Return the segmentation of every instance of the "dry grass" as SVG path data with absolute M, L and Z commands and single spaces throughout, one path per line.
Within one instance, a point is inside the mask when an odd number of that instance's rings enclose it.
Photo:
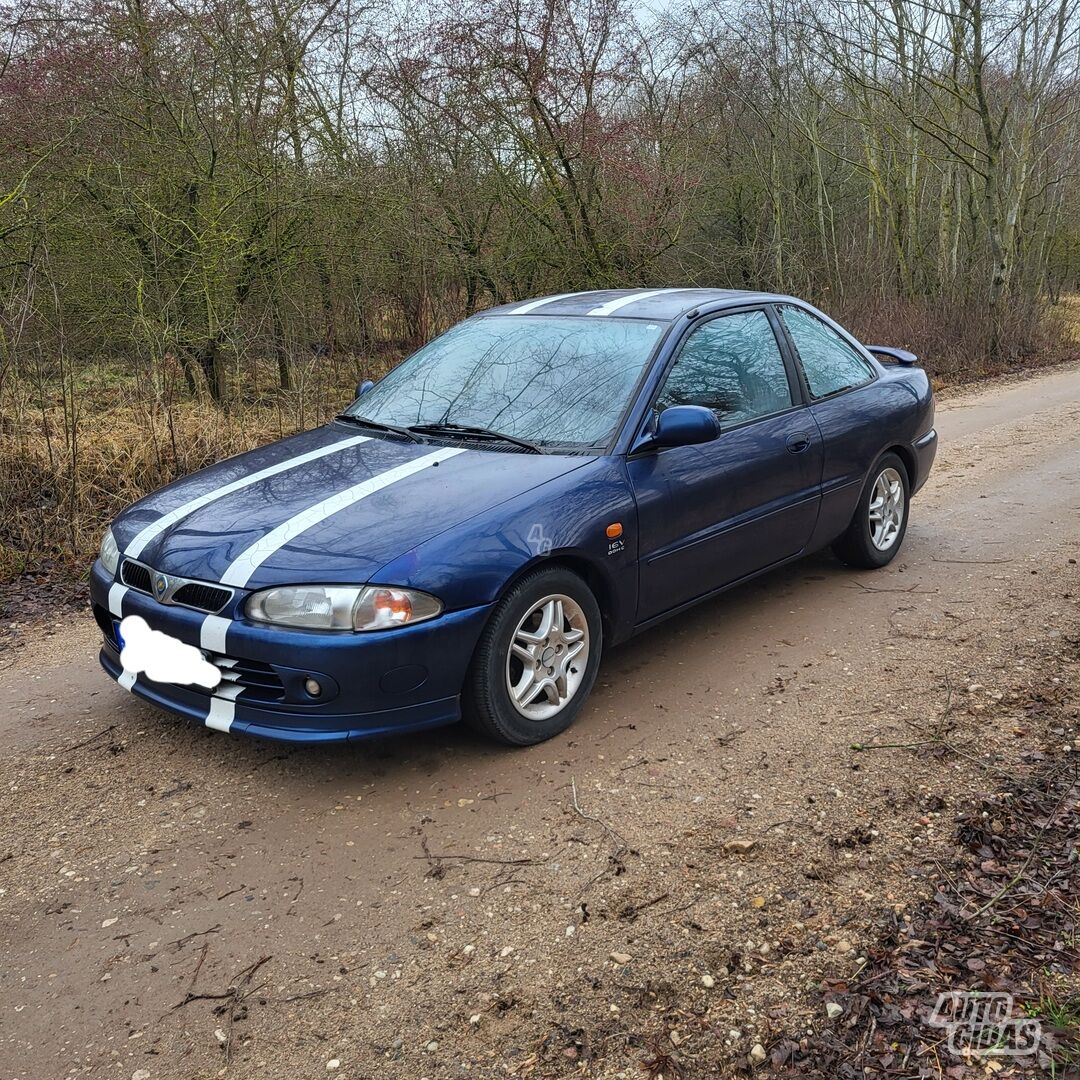
M 155 488 L 223 458 L 288 433 L 279 415 L 246 409 L 241 422 L 225 423 L 211 406 L 191 402 L 168 409 L 119 404 L 77 430 L 72 441 L 60 406 L 47 407 L 31 429 L 5 430 L 0 436 L 0 473 L 5 477 L 0 538 L 0 580 L 35 568 L 43 560 L 62 563 L 75 571 L 90 558 L 106 524 L 125 506 Z
M 1080 345 L 1080 295 L 1073 294 L 1063 297 L 1058 307 L 1063 334 L 1068 343 L 1075 345 Z
M 98 372 L 74 391 L 52 383 L 41 390 L 9 385 L 0 414 L 0 584 L 30 572 L 84 576 L 106 526 L 121 510 L 149 492 L 218 461 L 325 421 L 353 398 L 352 370 L 327 373 L 290 393 L 269 393 L 244 401 L 236 394 L 226 410 L 211 402 L 140 389 L 132 378 L 110 371 Z

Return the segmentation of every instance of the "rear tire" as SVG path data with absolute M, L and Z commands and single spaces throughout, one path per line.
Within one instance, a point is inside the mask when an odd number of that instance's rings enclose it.
M 526 746 L 547 740 L 568 728 L 582 708 L 596 679 L 602 647 L 602 623 L 598 603 L 585 581 L 567 568 L 555 566 L 534 571 L 515 584 L 498 604 L 482 634 L 467 675 L 463 694 L 464 716 L 472 728 L 507 745 Z
M 837 558 L 856 568 L 877 569 L 887 565 L 897 554 L 905 538 L 910 506 L 910 484 L 906 466 L 896 454 L 886 452 L 872 469 L 852 519 L 846 531 L 832 546 Z

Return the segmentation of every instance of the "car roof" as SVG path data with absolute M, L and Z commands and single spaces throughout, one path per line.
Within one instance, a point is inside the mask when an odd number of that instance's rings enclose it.
M 672 321 L 707 304 L 725 303 L 732 306 L 749 303 L 772 302 L 793 302 L 793 298 L 774 294 L 740 290 L 697 288 L 680 288 L 601 290 L 552 295 L 498 306 L 478 313 L 484 316 L 512 315 L 609 316 L 638 318 L 654 321 Z

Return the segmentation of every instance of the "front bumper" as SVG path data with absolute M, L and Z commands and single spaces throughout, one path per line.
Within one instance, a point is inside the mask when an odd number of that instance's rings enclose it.
M 490 610 L 487 605 L 445 614 L 412 627 L 364 634 L 330 633 L 266 627 L 244 620 L 237 607 L 216 620 L 213 650 L 207 650 L 207 616 L 196 610 L 160 604 L 152 596 L 119 587 L 96 561 L 90 578 L 91 605 L 104 637 L 99 659 L 106 672 L 136 695 L 169 712 L 217 729 L 294 742 L 329 742 L 419 730 L 456 722 L 460 717 L 460 695 L 467 667 Z M 141 615 L 151 627 L 207 651 L 228 677 L 212 693 L 197 687 L 159 683 L 123 672 L 112 624 L 127 615 Z M 306 694 L 303 684 L 311 676 L 324 687 L 318 700 Z

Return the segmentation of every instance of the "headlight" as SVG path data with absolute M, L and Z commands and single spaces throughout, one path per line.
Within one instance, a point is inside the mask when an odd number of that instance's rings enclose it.
M 115 575 L 120 555 L 119 549 L 110 527 L 103 536 L 99 550 L 99 558 L 105 570 L 111 575 Z
M 284 626 L 312 629 L 354 631 L 382 630 L 411 624 L 435 617 L 442 611 L 442 605 L 436 598 L 417 590 L 380 586 L 335 586 L 305 585 L 270 588 L 253 594 L 246 603 L 246 614 L 253 620 Z

